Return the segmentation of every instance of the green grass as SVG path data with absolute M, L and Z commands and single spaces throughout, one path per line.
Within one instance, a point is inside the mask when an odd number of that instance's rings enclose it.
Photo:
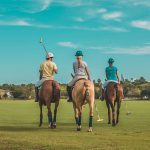
M 43 150 L 47 149 L 54 150 L 52 149 L 69 150 L 75 149 L 92 150 L 90 149 L 97 150 L 101 149 L 104 150 L 118 150 L 122 149 L 135 150 L 150 150 L 150 102 L 146 101 L 132 101 L 128 102 L 128 107 L 132 113 L 131 115 L 126 115 L 124 102 L 121 108 L 120 122 L 118 126 L 114 127 L 107 124 L 107 112 L 106 107 L 104 102 L 97 101 L 97 105 L 99 110 L 100 115 L 104 118 L 104 122 L 96 122 L 97 118 L 95 113 L 93 126 L 93 133 L 87 133 L 88 125 L 88 106 L 86 106 L 83 113 L 82 128 L 81 132 L 76 132 L 76 127 L 74 123 L 74 119 L 72 105 L 71 103 L 66 103 L 66 101 L 62 100 L 59 107 L 58 114 L 57 129 L 54 130 L 48 129 L 47 116 L 47 110 L 48 109 L 44 108 L 44 123 L 41 129 L 38 127 L 39 121 L 39 111 L 38 104 L 31 101 L 0 101 L 0 150 L 29 150 L 27 149 Z

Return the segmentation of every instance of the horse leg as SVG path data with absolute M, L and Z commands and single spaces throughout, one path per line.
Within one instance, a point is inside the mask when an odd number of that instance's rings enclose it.
M 106 103 L 108 111 L 108 124 L 111 124 L 111 119 L 110 110 L 110 106 L 108 102 L 106 100 Z
M 73 101 L 73 106 L 75 119 L 76 125 L 78 125 L 78 111 L 76 107 L 76 105 Z
M 88 132 L 92 132 L 93 122 L 93 116 L 94 104 L 94 100 L 90 103 L 89 104 L 89 110 L 90 108 L 89 117 L 89 127 Z
M 111 104 L 112 114 L 112 126 L 115 126 L 116 124 L 115 114 L 115 110 L 114 103 L 112 101 L 111 103 L 110 106 Z
M 53 124 L 52 117 L 51 106 L 50 105 L 52 104 L 47 104 L 48 114 L 49 127 L 49 128 L 53 129 Z
M 55 104 L 54 114 L 53 123 L 53 127 L 56 128 L 56 120 L 57 114 L 57 110 L 59 103 L 59 102 L 58 100 Z
M 78 122 L 77 131 L 81 131 L 81 127 L 82 115 L 82 106 L 80 106 L 82 105 L 78 106 Z
M 119 117 L 121 104 L 121 101 L 118 101 L 117 104 L 117 117 L 116 124 L 120 123 L 119 122 Z
M 41 127 L 43 122 L 43 116 L 42 109 L 42 105 L 43 104 L 39 103 L 40 111 L 40 122 L 39 127 Z

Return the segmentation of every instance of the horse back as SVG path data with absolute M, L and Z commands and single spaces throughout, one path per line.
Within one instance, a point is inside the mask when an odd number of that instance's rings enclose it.
M 106 100 L 110 102 L 110 101 L 113 102 L 120 100 L 122 100 L 123 96 L 123 89 L 122 85 L 121 85 L 117 83 L 111 82 L 107 85 L 106 90 Z
M 46 103 L 53 103 L 60 100 L 60 84 L 58 82 L 51 80 L 46 80 L 43 84 L 40 90 L 40 100 L 42 103 L 42 104 L 46 105 Z
M 85 101 L 86 100 L 90 101 L 91 99 L 94 100 L 93 96 L 94 97 L 95 97 L 94 94 L 94 86 L 92 82 L 88 80 L 83 79 L 85 80 L 80 80 L 76 82 L 75 86 L 74 86 L 72 94 L 73 100 L 75 103 L 82 103 L 82 105 Z

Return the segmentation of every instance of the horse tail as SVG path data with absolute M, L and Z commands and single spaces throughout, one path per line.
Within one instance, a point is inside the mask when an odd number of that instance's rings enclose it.
M 85 99 L 87 99 L 90 95 L 90 89 L 89 91 L 90 84 L 89 83 L 85 81 L 84 83 L 85 93 Z

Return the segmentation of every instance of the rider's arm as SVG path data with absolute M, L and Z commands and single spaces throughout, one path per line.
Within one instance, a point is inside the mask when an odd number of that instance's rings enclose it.
M 40 81 L 42 79 L 43 73 L 40 69 Z
M 41 63 L 40 67 L 40 71 L 39 69 L 40 75 L 40 80 L 41 80 L 43 75 L 43 71 L 42 71 L 43 69 L 43 65 Z
M 116 75 L 118 79 L 118 83 L 120 84 L 120 79 L 118 71 L 116 71 Z
M 104 80 L 108 80 L 108 77 L 106 69 L 105 71 L 106 79 Z
M 53 69 L 54 73 L 56 73 L 57 75 L 58 71 L 56 64 L 54 64 L 54 68 Z
M 88 68 L 89 67 L 85 67 L 86 72 L 88 77 L 88 80 L 91 80 L 90 74 Z

